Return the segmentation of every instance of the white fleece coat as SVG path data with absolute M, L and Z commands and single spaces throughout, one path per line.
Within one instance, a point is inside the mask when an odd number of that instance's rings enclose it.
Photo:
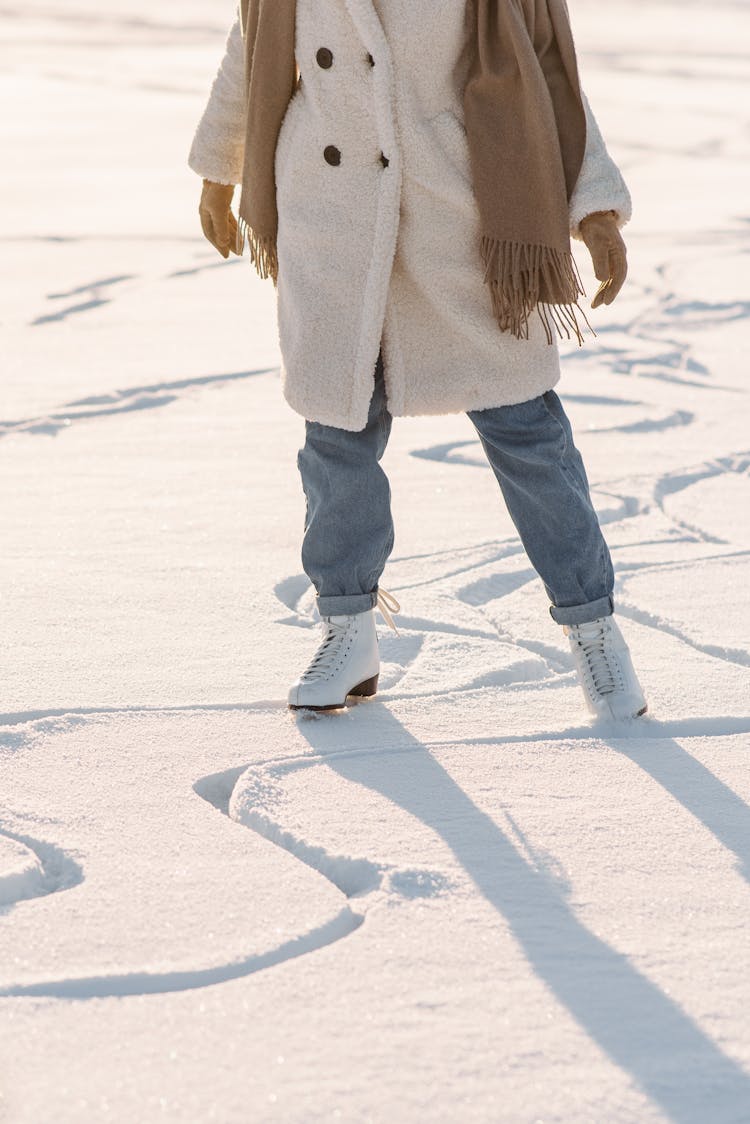
M 531 315 L 529 340 L 519 340 L 499 328 L 493 316 L 479 251 L 479 221 L 470 179 L 468 145 L 463 121 L 461 55 L 466 33 L 464 0 L 297 0 L 296 55 L 302 80 L 283 121 L 276 152 L 278 231 L 278 311 L 283 393 L 291 406 L 309 420 L 360 431 L 366 423 L 378 351 L 382 344 L 388 405 L 392 415 L 445 414 L 518 403 L 542 394 L 556 384 L 560 375 L 557 343 L 549 344 L 537 315 Z M 229 32 L 225 54 L 194 138 L 188 161 L 195 173 L 219 183 L 241 182 L 244 138 L 243 47 L 238 18 Z M 570 208 L 571 234 L 579 238 L 579 221 L 591 212 L 614 209 L 621 227 L 631 216 L 631 196 L 608 152 L 585 97 L 588 131 L 585 158 Z

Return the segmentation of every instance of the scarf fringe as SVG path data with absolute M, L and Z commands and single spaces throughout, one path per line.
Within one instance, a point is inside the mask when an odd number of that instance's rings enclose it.
M 240 257 L 243 253 L 246 239 L 251 260 L 260 278 L 265 279 L 270 277 L 275 285 L 278 277 L 278 263 L 276 241 L 274 237 L 262 236 L 256 233 L 241 215 L 238 219 L 236 252 Z
M 536 309 L 545 331 L 548 344 L 553 344 L 555 331 L 559 338 L 575 338 L 581 347 L 584 342 L 576 311 L 593 334 L 597 336 L 576 299 L 586 294 L 571 251 L 561 251 L 544 245 L 482 237 L 481 254 L 485 267 L 484 282 L 489 283 L 493 312 L 500 328 L 513 334 L 517 339 L 529 340 L 529 315 Z M 541 299 L 543 294 L 559 294 L 561 299 L 552 301 Z

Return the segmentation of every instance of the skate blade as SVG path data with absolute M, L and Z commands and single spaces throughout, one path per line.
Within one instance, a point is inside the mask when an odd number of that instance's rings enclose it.
M 288 709 L 295 711 L 304 710 L 318 712 L 328 712 L 340 709 L 345 709 L 347 705 L 346 699 L 351 697 L 358 698 L 370 698 L 376 696 L 379 674 L 376 675 L 360 683 L 349 691 L 344 701 L 339 703 L 321 705 L 307 704 L 288 704 Z

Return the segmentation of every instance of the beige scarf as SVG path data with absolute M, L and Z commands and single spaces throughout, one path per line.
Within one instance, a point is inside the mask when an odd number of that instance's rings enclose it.
M 519 338 L 528 338 L 530 313 L 536 308 L 551 343 L 554 331 L 582 340 L 575 309 L 584 316 L 576 300 L 583 290 L 570 249 L 568 206 L 582 164 L 586 140 L 586 123 L 579 83 L 575 49 L 565 0 L 466 0 L 470 32 L 464 106 L 474 190 L 480 218 L 482 258 L 498 325 Z M 247 238 L 253 263 L 261 277 L 277 277 L 276 235 L 278 222 L 274 162 L 278 134 L 290 100 L 296 88 L 295 35 L 296 0 L 240 0 L 244 41 L 247 113 L 245 159 L 239 209 L 240 253 Z

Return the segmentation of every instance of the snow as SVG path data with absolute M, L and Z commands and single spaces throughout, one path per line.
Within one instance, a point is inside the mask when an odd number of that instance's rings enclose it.
M 379 622 L 383 668 L 378 698 L 324 718 L 287 712 L 285 690 L 318 641 L 313 595 L 298 558 L 304 507 L 295 460 L 304 424 L 280 398 L 273 287 L 256 279 L 247 260 L 223 262 L 200 235 L 197 182 L 184 160 L 233 13 L 232 3 L 142 4 L 30 0 L 3 13 L 4 148 L 2 485 L 3 694 L 0 721 L 0 1116 L 4 1124 L 124 1122 L 490 1121 L 494 1123 L 739 1124 L 750 1117 L 750 947 L 747 936 L 750 866 L 750 440 L 747 433 L 747 258 L 750 240 L 747 86 L 750 9 L 738 1 L 576 0 L 572 7 L 586 89 L 636 201 L 627 231 L 631 279 L 614 306 L 591 314 L 598 340 L 566 351 L 562 388 L 616 564 L 618 614 L 651 703 L 648 718 L 610 726 L 587 719 L 565 640 L 518 542 L 472 427 L 464 416 L 396 420 L 384 463 L 392 484 L 397 543 L 382 582 L 400 600 L 399 636 Z M 597 288 L 584 250 L 576 251 L 589 293 Z

